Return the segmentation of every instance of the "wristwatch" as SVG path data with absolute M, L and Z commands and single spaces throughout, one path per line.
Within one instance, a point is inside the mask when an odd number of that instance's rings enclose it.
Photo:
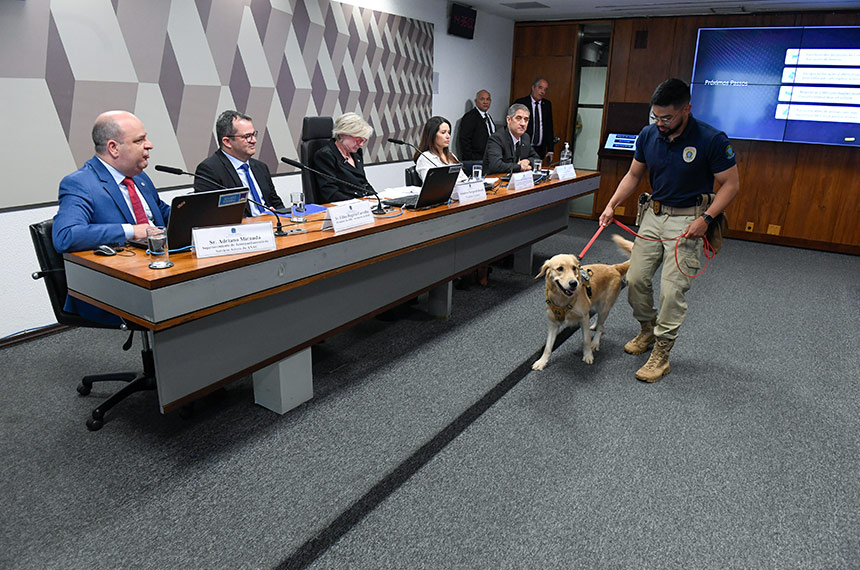
M 706 213 L 702 213 L 701 216 L 706 222 L 709 226 L 713 221 L 715 219 L 710 215 Z

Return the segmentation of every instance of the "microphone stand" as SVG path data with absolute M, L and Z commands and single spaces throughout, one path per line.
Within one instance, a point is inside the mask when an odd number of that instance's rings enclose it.
M 346 181 L 308 166 L 298 161 L 290 159 L 286 157 L 280 157 L 281 161 L 293 167 L 308 171 L 349 187 L 365 192 L 370 191 L 378 201 L 378 206 L 370 211 L 375 215 L 383 215 L 391 211 L 383 206 L 380 196 L 369 184 L 365 187 Z
M 406 141 L 398 139 L 392 138 L 388 138 L 387 141 L 395 144 L 409 146 L 417 152 L 419 158 L 423 154 L 421 150 L 416 146 Z M 417 163 L 417 157 L 412 161 Z
M 230 189 L 220 183 L 206 176 L 194 173 L 188 172 L 178 168 L 161 165 L 155 165 L 155 170 L 176 175 L 189 175 L 200 179 L 210 183 L 222 189 L 226 190 Z M 288 231 L 284 230 L 280 217 L 275 209 L 246 196 L 246 200 L 255 204 L 273 213 L 278 221 L 273 235 L 280 237 L 297 233 L 302 233 L 307 230 L 301 229 L 296 229 Z

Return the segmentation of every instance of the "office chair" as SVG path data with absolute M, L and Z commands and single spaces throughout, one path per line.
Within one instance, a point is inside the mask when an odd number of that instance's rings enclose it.
M 49 219 L 29 226 L 31 236 L 41 270 L 32 274 L 33 279 L 44 278 L 50 301 L 58 323 L 73 327 L 107 328 L 130 331 L 129 338 L 123 346 L 123 350 L 130 350 L 134 332 L 139 330 L 143 345 L 141 352 L 144 370 L 142 374 L 131 372 L 85 376 L 77 388 L 78 393 L 83 396 L 88 395 L 94 382 L 113 381 L 127 382 L 125 386 L 94 409 L 91 418 L 86 421 L 87 428 L 92 431 L 98 430 L 103 426 L 105 413 L 129 395 L 138 391 L 155 389 L 156 385 L 153 354 L 146 329 L 133 323 L 123 323 L 119 325 L 108 325 L 96 322 L 64 310 L 67 293 L 67 287 L 63 257 L 53 248 L 52 233 L 53 220 Z
M 422 187 L 422 181 L 419 175 L 415 166 L 411 166 L 406 168 L 404 173 L 405 177 L 405 184 L 408 186 L 415 186 Z
M 333 120 L 329 115 L 320 117 L 304 117 L 303 121 L 300 148 L 300 160 L 303 164 L 313 167 L 313 158 L 316 152 L 321 148 L 332 138 Z M 307 170 L 302 170 L 302 185 L 306 203 L 316 203 L 319 198 L 319 189 L 314 174 Z

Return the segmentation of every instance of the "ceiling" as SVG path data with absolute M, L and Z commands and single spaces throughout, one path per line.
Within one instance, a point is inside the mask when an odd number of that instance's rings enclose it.
M 606 19 L 611 18 L 686 15 L 735 14 L 741 13 L 847 10 L 860 10 L 860 0 L 455 0 L 460 4 L 517 21 L 581 19 Z

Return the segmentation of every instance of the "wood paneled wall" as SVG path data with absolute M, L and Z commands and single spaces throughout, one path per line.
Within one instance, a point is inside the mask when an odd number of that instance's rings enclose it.
M 833 251 L 860 254 L 860 148 L 734 140 L 741 180 L 741 193 L 727 210 L 732 237 Z M 860 25 L 860 12 L 816 13 L 797 13 L 621 19 L 613 21 L 610 58 L 605 102 L 648 102 L 655 86 L 667 78 L 675 76 L 690 82 L 698 28 L 824 25 Z M 524 57 L 572 57 L 569 92 L 574 93 L 578 26 L 588 22 L 555 22 L 551 24 L 525 23 L 516 25 L 512 87 L 529 82 L 516 62 Z M 594 201 L 594 217 L 600 214 L 629 166 L 629 159 L 602 158 L 600 162 L 601 184 Z M 629 221 L 634 212 L 637 193 L 622 205 L 626 211 L 620 217 Z M 559 136 L 569 136 L 572 99 L 564 130 L 558 129 Z M 551 78 L 551 90 L 549 97 L 552 101 L 560 85 Z M 640 39 L 647 34 L 647 46 L 636 48 L 637 31 Z M 649 191 L 647 179 L 638 191 Z M 555 112 L 554 119 L 560 124 L 560 109 Z M 753 225 L 753 232 L 744 231 L 750 221 Z M 777 227 L 778 234 L 768 233 Z

